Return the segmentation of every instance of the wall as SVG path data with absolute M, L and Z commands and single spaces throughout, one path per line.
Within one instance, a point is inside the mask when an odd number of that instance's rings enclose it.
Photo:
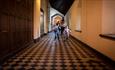
M 11 0 L 13 1 L 5 0 L 0 0 L 0 64 L 1 62 L 5 57 L 6 59 L 6 56 L 10 55 L 21 49 L 25 47 L 33 41 L 33 1 L 19 0 Z
M 102 33 L 105 34 L 115 34 L 115 28 L 114 30 L 115 22 L 115 18 L 114 20 L 115 16 L 115 13 L 114 15 L 115 9 L 115 0 L 105 0 L 103 1 L 103 5 L 102 18 Z
M 40 0 L 34 0 L 34 14 L 33 12 L 34 16 L 34 39 L 38 39 L 40 36 Z
M 70 13 L 68 12 L 67 12 L 64 18 L 66 24 L 69 26 L 70 23 L 71 25 L 70 20 L 70 15 L 69 17 Z
M 107 56 L 113 60 L 115 61 L 115 57 L 114 52 L 115 54 L 114 50 L 115 52 L 115 42 L 112 40 L 106 39 L 99 36 L 99 34 L 103 33 L 102 32 L 102 24 L 106 22 L 105 21 L 109 21 L 112 19 L 107 19 L 105 20 L 105 18 L 107 17 L 103 17 L 103 13 L 104 15 L 104 16 L 109 13 L 106 13 L 105 15 L 105 9 L 106 9 L 109 7 L 105 8 L 107 7 L 105 5 L 102 4 L 107 4 L 107 3 L 108 0 L 82 0 L 81 17 L 81 31 L 83 32 L 77 32 L 75 31 L 76 27 L 76 22 L 77 24 L 76 18 L 78 17 L 77 14 L 78 10 L 77 8 L 78 4 L 78 0 L 75 0 L 70 10 L 69 9 L 70 15 L 70 27 L 72 30 L 71 34 L 75 37 L 88 45 L 94 49 Z M 114 5 L 113 2 L 114 4 L 113 0 L 110 0 L 110 2 L 112 2 L 112 3 L 109 3 L 108 4 L 112 4 L 112 6 L 113 8 L 111 9 L 110 7 L 112 13 L 113 11 L 115 6 L 114 7 L 115 4 Z M 106 7 L 102 7 L 104 6 L 105 6 Z M 114 13 L 113 14 L 114 16 Z
M 48 20 L 48 3 L 49 5 L 48 0 L 41 0 L 41 8 L 43 9 L 44 13 L 44 33 L 47 33 L 48 31 L 48 23 L 49 25 Z

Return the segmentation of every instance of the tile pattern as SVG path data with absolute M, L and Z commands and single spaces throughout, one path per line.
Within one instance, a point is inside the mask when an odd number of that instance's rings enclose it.
M 51 32 L 49 35 L 43 37 L 38 43 L 31 47 L 29 47 L 23 50 L 14 56 L 9 59 L 0 66 L 0 70 L 112 70 L 107 63 L 106 63 L 101 59 L 100 59 L 94 54 L 95 53 L 91 51 L 81 44 L 76 41 L 75 43 L 75 40 L 73 38 L 69 38 L 69 39 L 65 41 L 63 37 L 60 37 L 60 39 L 54 40 L 54 36 Z

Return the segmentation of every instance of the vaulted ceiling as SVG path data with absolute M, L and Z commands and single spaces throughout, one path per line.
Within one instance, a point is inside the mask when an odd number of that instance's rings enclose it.
M 71 6 L 74 1 L 75 0 L 49 0 L 50 4 L 52 7 L 60 12 L 65 15 Z

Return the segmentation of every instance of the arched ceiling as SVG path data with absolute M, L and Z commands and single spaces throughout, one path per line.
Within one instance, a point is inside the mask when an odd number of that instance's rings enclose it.
M 63 18 L 65 17 L 59 14 L 55 14 L 52 16 L 50 17 L 52 18 L 56 16 L 59 16 Z
M 49 0 L 51 6 L 60 12 L 65 15 L 71 6 L 74 1 L 75 0 Z

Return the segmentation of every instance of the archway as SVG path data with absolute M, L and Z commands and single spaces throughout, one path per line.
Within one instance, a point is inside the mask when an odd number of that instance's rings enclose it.
M 61 22 L 61 20 L 64 19 L 64 16 L 63 16 L 59 14 L 54 14 L 56 15 L 51 16 L 51 29 L 53 26 L 54 25 L 58 22 L 62 23 Z

